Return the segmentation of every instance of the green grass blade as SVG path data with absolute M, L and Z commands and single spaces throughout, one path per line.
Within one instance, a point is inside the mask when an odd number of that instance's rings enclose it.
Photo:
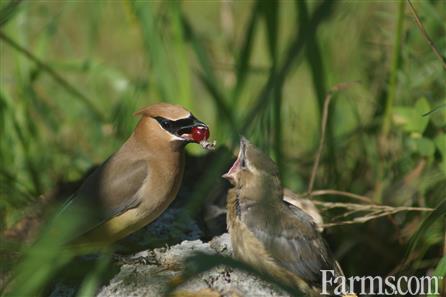
M 249 69 L 249 65 L 252 52 L 253 43 L 259 17 L 259 1 L 253 6 L 251 15 L 244 37 L 244 42 L 240 51 L 239 55 L 237 59 L 236 68 L 236 84 L 233 91 L 232 100 L 231 100 L 236 107 L 239 100 L 237 100 L 245 84 Z
M 169 2 L 170 18 L 172 22 L 172 27 L 173 39 L 171 43 L 174 51 L 175 71 L 177 75 L 178 89 L 176 100 L 182 105 L 192 109 L 191 86 L 190 70 L 189 62 L 182 23 L 182 18 L 181 5 L 179 0 L 173 0 Z
M 238 135 L 236 123 L 232 113 L 228 106 L 225 102 L 223 95 L 217 90 L 215 85 L 211 82 L 207 76 L 199 73 L 199 76 L 203 84 L 210 94 L 218 110 L 220 111 L 219 114 L 223 116 L 222 119 L 228 120 L 227 124 L 229 127 L 233 135 Z
M 444 219 L 446 215 L 446 199 L 438 205 L 435 209 L 423 222 L 416 232 L 411 238 L 406 248 L 404 260 L 401 262 L 404 264 L 408 264 L 406 263 L 415 249 L 418 242 L 427 232 L 432 225 L 440 220 Z
M 313 86 L 315 91 L 319 110 L 319 123 L 321 117 L 325 98 L 327 91 L 327 79 L 326 74 L 327 72 L 324 66 L 323 58 L 317 36 L 317 34 L 309 34 L 307 41 L 305 51 L 308 62 L 310 68 Z M 332 117 L 329 117 L 327 123 L 327 132 L 326 136 L 329 165 L 330 176 L 334 178 L 334 183 L 337 183 L 336 179 L 338 176 L 337 172 L 336 159 L 334 132 L 332 121 Z M 296 1 L 299 28 L 303 28 L 304 31 L 308 30 L 309 23 L 308 16 L 308 10 L 306 0 Z M 330 107 L 330 115 L 334 110 L 334 103 Z
M 385 136 L 389 133 L 391 122 L 392 113 L 394 102 L 396 98 L 397 86 L 397 75 L 401 65 L 401 55 L 402 49 L 401 45 L 402 43 L 405 12 L 405 4 L 406 0 L 400 0 L 398 10 L 398 19 L 396 24 L 396 28 L 395 39 L 392 54 L 392 62 L 390 71 L 390 75 L 387 88 L 387 95 L 385 103 L 384 117 L 382 125 L 382 135 Z
M 7 44 L 36 64 L 40 69 L 46 72 L 60 85 L 70 93 L 74 96 L 80 100 L 87 106 L 89 111 L 100 121 L 104 121 L 105 118 L 100 110 L 96 107 L 91 99 L 87 97 L 80 91 L 71 84 L 66 80 L 58 73 L 51 67 L 39 59 L 35 56 L 29 51 L 20 45 L 11 38 L 4 33 L 5 32 L 0 31 L 0 38 Z
M 267 33 L 267 42 L 270 61 L 270 76 L 276 76 L 276 71 L 278 59 L 278 43 L 279 31 L 278 24 L 279 2 L 267 2 L 259 0 L 258 4 L 261 10 L 266 23 Z M 271 112 L 272 121 L 268 129 L 273 136 L 273 144 L 272 146 L 275 160 L 278 166 L 280 174 L 283 174 L 282 125 L 281 106 L 282 108 L 282 90 L 283 84 L 276 84 L 269 96 L 274 97 L 270 101 L 272 105 L 272 114 Z
M 205 74 L 212 85 L 216 87 L 216 89 L 220 90 L 219 84 L 211 63 L 211 59 L 209 57 L 207 52 L 196 34 L 194 29 L 189 21 L 183 13 L 182 20 L 182 24 L 186 40 L 191 43 L 192 48 L 202 70 Z
M 445 283 L 444 279 L 446 276 L 446 256 L 444 256 L 440 261 L 432 274 L 432 276 L 436 276 L 443 279 L 443 288 L 441 289 L 444 293 L 445 291 L 445 287 L 444 287 L 446 283 Z M 437 282 L 434 280 L 432 280 L 431 284 L 432 288 L 434 288 L 435 290 L 434 284 Z M 428 295 L 428 297 L 435 297 L 439 295 L 437 294 L 430 294 L 432 295 Z M 438 282 L 441 287 L 441 279 Z
M 257 2 L 262 11 L 263 17 L 265 18 L 267 30 L 267 41 L 270 58 L 274 65 L 276 64 L 278 48 L 278 38 L 279 36 L 278 21 L 279 3 L 274 1 L 266 1 L 258 0 Z
M 183 15 L 182 19 L 183 29 L 184 30 L 186 39 L 191 43 L 193 50 L 201 68 L 199 75 L 206 88 L 211 95 L 211 97 L 218 108 L 221 112 L 216 115 L 223 118 L 217 122 L 224 124 L 226 121 L 233 135 L 238 134 L 238 126 L 225 96 L 221 89 L 221 88 L 211 64 L 210 59 L 201 42 L 197 37 L 195 32 L 187 18 Z
M 84 297 L 95 296 L 98 288 L 102 279 L 102 277 L 110 262 L 111 258 L 110 254 L 106 252 L 100 255 L 98 259 L 96 260 L 96 264 L 93 270 L 87 275 L 82 284 L 77 294 L 78 297 Z
M 169 70 L 170 67 L 163 40 L 161 39 L 159 31 L 160 29 L 156 24 L 155 10 L 154 3 L 150 1 L 143 1 L 129 0 L 134 14 L 139 22 L 141 29 L 143 42 L 147 57 L 152 67 L 149 77 L 152 76 L 160 97 L 164 101 L 174 102 L 177 97 L 177 87 L 174 78 Z
M 319 25 L 329 17 L 336 3 L 335 1 L 329 1 L 325 0 L 316 9 L 309 21 L 308 29 L 306 32 L 300 27 L 295 37 L 292 41 L 286 52 L 284 60 L 278 69 L 275 75 L 270 75 L 267 81 L 261 91 L 254 105 L 246 114 L 243 118 L 244 119 L 241 130 L 242 135 L 247 132 L 253 123 L 255 118 L 264 111 L 264 108 L 268 106 L 268 101 L 273 97 L 269 95 L 276 86 L 281 86 L 290 72 L 293 66 L 305 44 L 308 35 L 315 34 L 316 31 Z
M 19 5 L 22 1 L 23 0 L 11 0 L 5 5 L 2 6 L 0 10 L 0 27 L 4 26 L 7 22 L 11 20 L 17 12 Z

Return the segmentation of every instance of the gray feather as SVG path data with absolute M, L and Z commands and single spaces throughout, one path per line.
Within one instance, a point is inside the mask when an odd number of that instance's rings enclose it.
M 331 269 L 336 270 L 336 264 L 327 247 L 325 242 L 317 230 L 312 218 L 300 209 L 290 204 L 282 203 L 277 211 L 272 211 L 263 205 L 248 208 L 246 212 L 242 217 L 250 230 L 263 244 L 272 257 L 278 264 L 307 282 L 313 286 L 319 287 L 321 279 L 321 270 Z
M 58 214 L 58 216 L 71 215 L 82 218 L 77 229 L 80 230 L 71 238 L 75 238 L 84 234 L 110 219 L 123 213 L 127 210 L 137 207 L 141 202 L 142 197 L 139 191 L 148 175 L 148 170 L 147 163 L 142 160 L 130 162 L 128 160 L 118 159 L 111 156 L 86 179 L 75 194 L 67 201 Z

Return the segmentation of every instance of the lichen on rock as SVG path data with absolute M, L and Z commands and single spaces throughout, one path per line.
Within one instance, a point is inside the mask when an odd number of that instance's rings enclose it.
M 101 288 L 97 296 L 101 297 L 122 296 L 154 296 L 152 297 L 163 296 L 168 285 L 173 280 L 180 277 L 185 260 L 190 256 L 197 252 L 209 254 L 219 254 L 227 256 L 232 253 L 229 235 L 226 233 L 213 239 L 205 244 L 199 240 L 189 241 L 184 241 L 180 244 L 167 248 L 154 249 L 150 254 L 155 265 L 136 264 L 132 265 L 123 265 L 120 272 L 111 279 L 109 283 Z M 250 274 L 224 266 L 220 266 L 201 274 L 178 287 L 172 296 L 214 296 L 279 297 L 287 297 L 287 294 L 276 289 L 271 285 Z M 145 251 L 134 256 L 149 256 L 149 252 Z

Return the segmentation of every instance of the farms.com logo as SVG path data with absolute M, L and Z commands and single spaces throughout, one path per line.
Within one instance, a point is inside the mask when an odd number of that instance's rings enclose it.
M 440 283 L 444 278 L 440 276 L 423 276 L 419 277 L 415 276 L 389 276 L 385 277 L 377 276 L 353 276 L 349 277 L 341 276 L 335 276 L 335 272 L 332 270 L 321 270 L 322 274 L 322 286 L 321 295 L 330 295 L 333 293 L 337 296 L 353 294 L 353 288 L 355 288 L 354 293 L 361 295 L 378 295 L 385 296 L 389 295 L 408 296 L 425 296 L 440 295 Z M 333 290 L 331 293 L 329 289 Z

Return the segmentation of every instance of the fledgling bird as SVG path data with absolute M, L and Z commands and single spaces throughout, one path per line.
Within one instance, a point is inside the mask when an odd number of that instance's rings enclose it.
M 160 103 L 144 108 L 134 114 L 141 118 L 134 131 L 121 148 L 110 157 L 85 180 L 78 190 L 63 207 L 57 216 L 72 215 L 82 218 L 77 230 L 69 238 L 72 245 L 100 246 L 109 244 L 123 238 L 155 220 L 166 209 L 176 196 L 182 181 L 185 155 L 184 150 L 185 145 L 192 142 L 200 143 L 207 142 L 209 135 L 208 126 L 194 117 L 190 112 L 180 106 L 164 103 Z
M 301 209 L 283 200 L 284 191 L 279 178 L 277 166 L 272 160 L 244 138 L 240 142 L 240 150 L 237 159 L 227 173 L 223 175 L 234 186 L 228 191 L 227 202 L 227 224 L 235 257 L 241 260 L 287 285 L 296 288 L 308 294 L 318 296 L 322 287 L 322 270 L 333 270 L 336 277 L 343 274 L 339 265 L 335 260 L 311 217 Z M 328 286 L 328 291 L 333 294 L 333 288 Z M 353 294 L 343 296 L 357 296 Z

